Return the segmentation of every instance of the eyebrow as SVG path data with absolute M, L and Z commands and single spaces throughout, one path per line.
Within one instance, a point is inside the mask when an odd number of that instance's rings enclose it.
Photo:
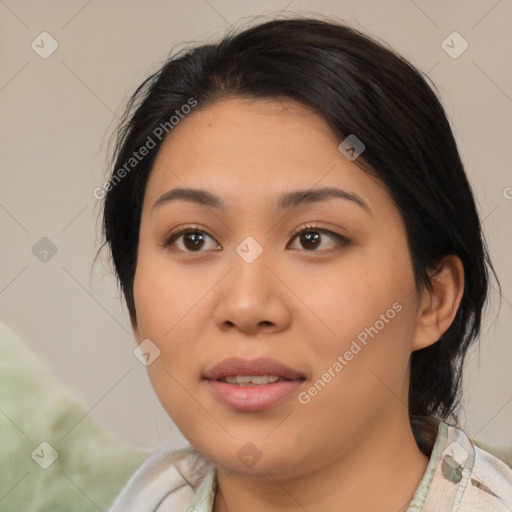
M 350 201 L 358 205 L 371 215 L 372 213 L 369 207 L 360 197 L 355 194 L 336 187 L 325 187 L 323 188 L 300 190 L 284 193 L 279 196 L 276 203 L 278 209 L 292 208 L 304 204 L 317 203 L 329 199 L 336 198 Z M 152 208 L 152 212 L 157 207 L 176 201 L 180 200 L 194 203 L 211 208 L 225 210 L 227 209 L 225 202 L 219 197 L 205 190 L 192 188 L 175 188 L 165 193 L 157 199 Z

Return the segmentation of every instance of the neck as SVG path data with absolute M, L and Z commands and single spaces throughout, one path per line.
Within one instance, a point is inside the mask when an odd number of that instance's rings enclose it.
M 356 447 L 346 452 L 331 464 L 315 471 L 302 473 L 297 477 L 285 479 L 269 478 L 270 473 L 263 479 L 232 473 L 217 467 L 218 484 L 213 512 L 233 512 L 259 510 L 271 512 L 293 512 L 298 511 L 323 512 L 341 509 L 362 512 L 377 510 L 384 512 L 405 512 L 422 478 L 429 460 L 418 448 L 410 426 L 408 417 L 402 413 L 399 417 L 391 415 L 391 422 L 381 422 L 368 430 Z

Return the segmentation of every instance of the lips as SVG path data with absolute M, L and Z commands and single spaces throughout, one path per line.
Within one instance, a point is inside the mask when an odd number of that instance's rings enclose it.
M 301 390 L 304 385 L 305 376 L 299 372 L 277 361 L 266 358 L 247 360 L 239 358 L 231 358 L 223 361 L 208 370 L 204 375 L 207 384 L 210 391 L 219 402 L 233 410 L 252 413 L 266 410 L 275 407 Z M 251 384 L 241 377 L 252 377 Z M 271 381 L 262 376 L 273 377 Z M 276 382 L 274 377 L 279 377 Z M 255 380 L 263 383 L 254 382 Z
M 267 358 L 259 358 L 250 360 L 246 360 L 241 358 L 230 358 L 222 361 L 204 373 L 204 378 L 208 380 L 222 380 L 226 377 L 247 376 L 253 376 L 274 375 L 289 380 L 302 380 L 306 377 L 299 372 L 277 361 Z

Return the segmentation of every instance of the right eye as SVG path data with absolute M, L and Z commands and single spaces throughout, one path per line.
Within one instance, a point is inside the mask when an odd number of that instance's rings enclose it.
M 162 245 L 167 248 L 172 248 L 178 246 L 177 242 L 182 238 L 181 244 L 183 248 L 176 249 L 183 252 L 205 252 L 200 250 L 205 246 L 205 239 L 208 238 L 214 240 L 213 238 L 204 231 L 198 227 L 188 227 L 171 234 Z

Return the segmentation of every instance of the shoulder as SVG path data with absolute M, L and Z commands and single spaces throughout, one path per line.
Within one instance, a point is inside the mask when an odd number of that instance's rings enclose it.
M 508 511 L 512 510 L 512 469 L 505 462 L 478 446 L 469 438 L 465 432 L 454 426 L 448 426 L 450 442 L 443 455 L 445 465 L 460 465 L 461 473 L 461 478 L 458 495 L 455 501 L 460 503 L 458 510 L 462 512 L 471 512 L 479 510 Z
M 474 452 L 475 456 L 473 470 L 469 480 L 467 493 L 469 502 L 484 502 L 495 507 L 487 509 L 508 511 L 512 510 L 512 469 L 500 459 L 481 448 L 473 444 Z
M 173 510 L 186 510 L 201 482 L 212 467 L 211 463 L 194 449 L 191 447 L 179 450 L 173 450 L 169 448 L 161 448 L 152 452 L 132 476 L 108 512 L 167 512 Z

